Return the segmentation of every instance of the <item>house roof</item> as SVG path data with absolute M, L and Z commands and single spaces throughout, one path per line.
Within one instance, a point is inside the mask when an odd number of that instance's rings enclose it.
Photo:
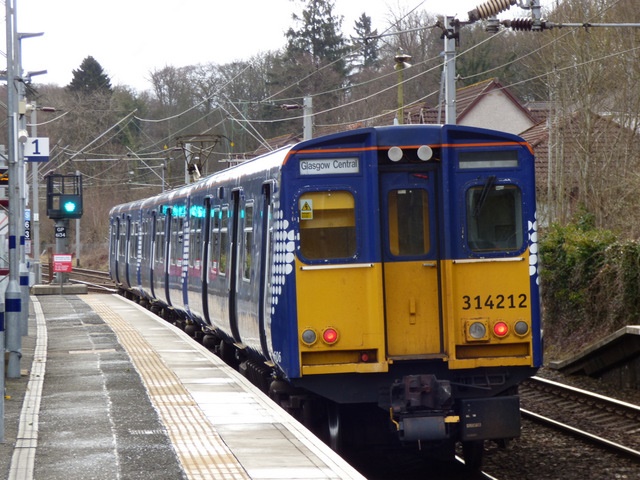
M 465 117 L 487 96 L 494 92 L 499 91 L 527 118 L 534 124 L 538 122 L 542 119 L 538 110 L 534 111 L 526 107 L 513 95 L 509 89 L 501 84 L 496 77 L 457 89 L 456 94 L 456 117 L 458 122 L 463 122 Z M 441 104 L 431 107 L 426 104 L 421 104 L 404 108 L 409 123 L 421 123 L 434 124 L 444 122 L 444 105 Z

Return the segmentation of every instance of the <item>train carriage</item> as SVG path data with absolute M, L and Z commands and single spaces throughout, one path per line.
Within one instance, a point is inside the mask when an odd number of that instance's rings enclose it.
M 173 192 L 114 208 L 111 214 L 111 272 L 123 291 L 137 294 L 168 315 L 187 322 L 194 333 L 231 360 L 240 359 L 242 372 L 257 379 L 279 402 L 312 423 L 324 417 L 331 444 L 339 445 L 342 407 L 371 404 L 402 441 L 463 442 L 471 462 L 478 462 L 482 440 L 507 438 L 519 435 L 518 384 L 542 363 L 535 207 L 534 158 L 531 149 L 519 136 L 470 127 L 410 125 L 355 130 L 309 140 L 248 161 Z

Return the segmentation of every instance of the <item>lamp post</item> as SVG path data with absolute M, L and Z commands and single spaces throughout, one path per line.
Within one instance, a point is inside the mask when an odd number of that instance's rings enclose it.
M 403 73 L 405 68 L 411 67 L 411 64 L 407 62 L 412 59 L 411 55 L 399 53 L 394 57 L 395 63 L 394 67 L 398 74 L 398 103 L 397 120 L 398 124 L 404 124 L 404 96 L 403 89 L 404 77 Z
M 34 280 L 36 284 L 40 284 L 42 280 L 41 276 L 40 253 L 40 235 L 39 190 L 39 161 L 32 162 L 32 219 L 31 223 L 32 229 L 32 249 Z M 52 107 L 41 107 L 37 106 L 36 102 L 32 102 L 26 105 L 27 112 L 30 112 L 30 122 L 29 126 L 31 130 L 31 137 L 36 138 L 38 134 L 37 129 L 37 111 L 52 112 L 57 110 Z

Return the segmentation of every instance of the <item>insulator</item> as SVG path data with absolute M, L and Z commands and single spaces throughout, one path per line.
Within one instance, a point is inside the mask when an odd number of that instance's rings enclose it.
M 529 18 L 519 18 L 515 19 L 509 20 L 504 20 L 500 23 L 507 28 L 510 28 L 516 31 L 540 31 L 552 28 L 554 28 L 554 24 L 547 22 L 543 20 L 536 23 L 533 19 Z
M 472 11 L 468 12 L 469 20 L 473 22 L 494 16 L 508 9 L 517 3 L 517 0 L 488 0 L 483 4 L 478 6 Z
M 517 31 L 531 31 L 533 27 L 533 20 L 529 18 L 518 18 L 510 20 L 510 26 L 512 30 Z

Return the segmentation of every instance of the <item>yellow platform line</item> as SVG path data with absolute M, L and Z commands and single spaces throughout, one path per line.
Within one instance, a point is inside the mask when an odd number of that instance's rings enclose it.
M 150 398 L 157 411 L 166 429 L 185 472 L 189 479 L 197 480 L 222 479 L 249 479 L 250 477 L 227 446 L 172 370 L 167 367 L 162 360 L 140 333 L 118 314 L 100 300 L 98 295 L 82 298 L 114 331 L 120 343 L 127 352 L 146 387 Z

